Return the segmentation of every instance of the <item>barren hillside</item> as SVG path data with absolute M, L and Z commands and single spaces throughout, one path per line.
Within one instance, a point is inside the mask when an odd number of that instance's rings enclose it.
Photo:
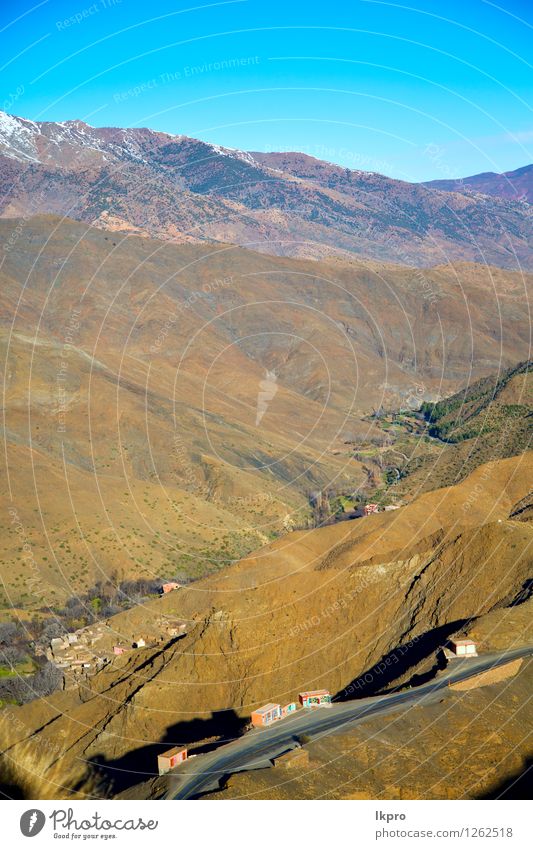
M 399 405 L 407 398 L 431 400 L 456 389 L 466 380 L 516 362 L 528 352 L 529 332 L 523 305 L 531 285 L 531 277 L 472 265 L 436 268 L 421 275 L 416 269 L 365 262 L 312 262 L 270 257 L 230 246 L 171 245 L 135 236 L 113 236 L 71 221 L 46 216 L 0 222 L 0 240 L 7 246 L 0 272 L 2 313 L 0 344 L 5 372 L 4 408 L 6 497 L 2 535 L 5 545 L 4 604 L 19 607 L 60 601 L 104 576 L 131 577 L 185 575 L 196 577 L 227 564 L 293 527 L 307 524 L 310 492 L 331 489 L 349 494 L 368 482 L 364 463 L 354 459 L 353 444 L 380 437 L 379 427 L 362 417 L 374 407 Z M 44 586 L 37 598 L 27 585 L 31 563 L 21 548 L 29 543 Z M 8 509 L 14 507 L 23 527 L 23 536 Z
M 325 685 L 340 698 L 354 697 L 351 683 L 390 653 L 407 646 L 392 676 L 405 681 L 430 658 L 446 636 L 477 627 L 472 621 L 518 602 L 531 573 L 532 523 L 508 518 L 530 489 L 532 453 L 479 468 L 460 485 L 426 494 L 395 513 L 372 516 L 357 523 L 291 534 L 219 574 L 111 619 L 97 651 L 109 654 L 113 643 L 131 641 L 142 632 L 154 647 L 130 651 L 114 660 L 84 684 L 9 712 L 18 720 L 3 724 L 9 742 L 3 762 L 22 764 L 27 739 L 36 732 L 42 757 L 38 762 L 51 782 L 59 777 L 63 793 L 97 763 L 99 777 L 114 778 L 114 793 L 143 781 L 152 773 L 155 754 L 170 743 L 193 745 L 213 737 L 235 734 L 255 705 L 271 700 L 288 701 L 303 689 Z M 167 643 L 157 632 L 161 617 L 188 622 L 187 636 Z M 499 646 L 527 643 L 527 632 L 521 627 L 500 636 Z M 375 690 L 385 689 L 392 681 L 390 673 L 373 677 Z M 480 640 L 481 648 L 492 648 L 490 630 Z

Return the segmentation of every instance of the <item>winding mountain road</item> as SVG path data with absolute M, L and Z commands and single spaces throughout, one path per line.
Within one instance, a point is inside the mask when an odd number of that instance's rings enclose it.
M 412 689 L 393 694 L 333 704 L 329 707 L 301 710 L 267 728 L 253 729 L 243 736 L 208 753 L 186 761 L 169 775 L 169 789 L 166 799 L 190 799 L 219 788 L 221 779 L 233 773 L 271 766 L 271 759 L 299 746 L 298 738 L 304 735 L 315 737 L 321 735 L 338 732 L 367 718 L 386 714 L 401 708 L 427 703 L 442 696 L 442 690 L 450 685 L 506 663 L 533 654 L 533 645 L 504 652 L 485 654 L 475 659 L 453 660 L 445 671 L 429 683 Z

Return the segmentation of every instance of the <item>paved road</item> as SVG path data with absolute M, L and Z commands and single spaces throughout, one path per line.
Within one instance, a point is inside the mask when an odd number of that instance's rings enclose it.
M 299 737 L 303 734 L 314 737 L 335 732 L 368 718 L 386 714 L 398 709 L 439 699 L 442 695 L 441 691 L 450 684 L 466 679 L 482 671 L 499 666 L 511 660 L 533 654 L 533 645 L 506 652 L 486 654 L 474 659 L 452 661 L 446 670 L 428 684 L 394 694 L 333 704 L 332 706 L 308 710 L 303 709 L 265 729 L 254 729 L 243 736 L 207 754 L 188 760 L 169 776 L 170 787 L 166 799 L 190 799 L 219 787 L 220 779 L 236 772 L 269 766 L 271 759 L 297 746 Z

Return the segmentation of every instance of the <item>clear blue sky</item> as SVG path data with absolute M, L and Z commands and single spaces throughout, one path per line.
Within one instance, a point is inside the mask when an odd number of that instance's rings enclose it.
M 3 0 L 0 11 L 2 109 L 31 119 L 58 121 L 79 118 L 97 126 L 145 126 L 250 150 L 301 150 L 343 165 L 411 180 L 457 177 L 488 170 L 511 170 L 533 161 L 533 4 L 528 0 L 475 0 L 366 2 L 362 0 L 321 2 L 247 0 L 213 3 L 206 0 L 159 0 L 151 3 L 134 0 Z

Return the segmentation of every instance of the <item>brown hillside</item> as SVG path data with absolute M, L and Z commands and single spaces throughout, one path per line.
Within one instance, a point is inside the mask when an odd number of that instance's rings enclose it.
M 531 573 L 532 524 L 507 519 L 530 486 L 533 453 L 479 468 L 459 486 L 426 494 L 393 514 L 382 514 L 348 525 L 291 534 L 228 570 L 112 619 L 100 649 L 108 652 L 113 642 L 130 640 L 142 632 L 151 640 L 157 640 L 158 616 L 178 617 L 190 623 L 187 636 L 171 644 L 162 643 L 118 658 L 85 684 L 15 710 L 19 721 L 4 727 L 9 741 L 8 758 L 22 758 L 26 739 L 37 728 L 42 751 L 46 751 L 46 740 L 60 741 L 58 755 L 42 759 L 61 773 L 64 785 L 83 773 L 86 763 L 97 762 L 115 776 L 115 791 L 138 782 L 151 768 L 158 743 L 188 743 L 233 731 L 254 706 L 267 700 L 291 700 L 304 688 L 321 685 L 342 696 L 350 693 L 350 682 L 375 665 L 386 654 L 411 642 L 412 647 L 397 674 L 409 677 L 409 668 L 430 657 L 444 638 L 465 628 L 464 622 L 504 607 L 517 597 Z M 512 634 L 509 645 L 525 642 L 520 634 Z M 378 677 L 374 686 L 379 690 L 389 682 Z
M 170 245 L 137 236 L 113 236 L 72 221 L 45 216 L 28 220 L 0 222 L 0 241 L 8 246 L 0 272 L 2 316 L 0 347 L 5 371 L 6 501 L 2 533 L 5 549 L 5 604 L 33 606 L 26 583 L 28 568 L 7 507 L 17 509 L 46 588 L 39 601 L 59 600 L 93 582 L 99 576 L 171 575 L 178 571 L 196 577 L 236 559 L 296 525 L 306 524 L 310 492 L 329 488 L 351 493 L 367 481 L 368 474 L 345 441 L 380 436 L 376 424 L 361 419 L 372 407 L 396 405 L 414 393 L 427 400 L 459 388 L 473 352 L 477 375 L 497 369 L 501 354 L 493 339 L 501 336 L 505 363 L 514 364 L 528 348 L 529 331 L 523 305 L 530 277 L 467 264 L 425 272 L 369 262 L 309 262 L 265 256 L 231 246 Z M 276 375 L 258 422 L 258 403 L 268 372 Z

